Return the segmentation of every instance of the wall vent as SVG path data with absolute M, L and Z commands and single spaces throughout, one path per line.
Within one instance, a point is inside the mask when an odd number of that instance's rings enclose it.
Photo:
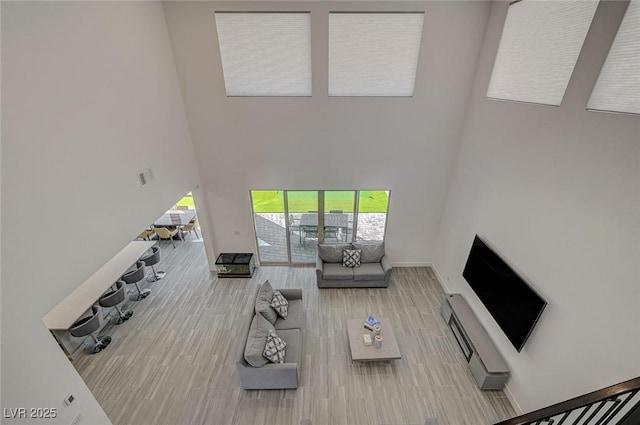
M 147 185 L 147 177 L 145 172 L 142 172 L 138 174 L 138 176 L 141 186 L 143 187 Z

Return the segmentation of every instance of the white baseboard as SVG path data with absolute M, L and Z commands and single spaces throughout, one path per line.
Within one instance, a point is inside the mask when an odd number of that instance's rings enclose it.
M 405 267 L 432 267 L 432 263 L 428 262 L 391 262 L 392 267 L 396 267 L 400 268 Z
M 510 402 L 517 415 L 522 415 L 525 413 L 518 403 L 517 401 L 511 392 L 508 386 L 509 385 L 505 385 L 504 392 L 507 398 Z
M 444 279 L 443 280 L 437 269 L 434 265 L 431 265 L 431 267 L 438 281 L 443 289 L 447 294 L 452 293 L 446 285 Z

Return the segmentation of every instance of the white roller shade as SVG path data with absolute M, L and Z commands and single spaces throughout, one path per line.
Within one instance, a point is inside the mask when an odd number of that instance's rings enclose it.
M 219 41 L 226 92 L 228 96 L 311 96 L 311 52 L 310 13 L 222 13 L 216 12 L 215 18 Z
M 569 1 L 565 0 L 524 0 L 509 6 L 486 97 L 492 98 L 555 105 L 560 105 L 591 22 L 598 4 L 596 0 Z
M 424 13 L 330 13 L 329 21 L 329 96 L 413 96 L 421 38 Z
M 632 0 L 629 5 L 618 31 L 588 103 L 588 109 L 594 110 L 640 114 L 640 0 Z

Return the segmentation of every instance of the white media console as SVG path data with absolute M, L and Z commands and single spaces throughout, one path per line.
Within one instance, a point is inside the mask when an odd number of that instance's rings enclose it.
M 445 321 L 450 326 L 452 336 L 455 342 L 461 349 L 468 362 L 470 370 L 480 389 L 485 390 L 503 389 L 506 382 L 511 374 L 506 363 L 491 340 L 489 336 L 461 294 L 450 294 L 442 301 L 441 313 Z

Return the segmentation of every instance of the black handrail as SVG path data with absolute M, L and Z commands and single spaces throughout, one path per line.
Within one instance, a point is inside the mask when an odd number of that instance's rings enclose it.
M 513 418 L 494 424 L 495 425 L 526 425 L 538 423 L 548 423 L 550 418 L 566 413 L 565 418 L 569 415 L 570 412 L 583 407 L 590 406 L 597 402 L 615 398 L 617 396 L 627 393 L 640 391 L 640 377 L 620 383 L 565 401 Z M 617 412 L 621 410 L 622 406 L 618 406 Z M 582 414 L 586 413 L 587 408 Z M 603 402 L 600 409 L 604 404 Z M 631 398 L 630 396 L 627 401 Z

